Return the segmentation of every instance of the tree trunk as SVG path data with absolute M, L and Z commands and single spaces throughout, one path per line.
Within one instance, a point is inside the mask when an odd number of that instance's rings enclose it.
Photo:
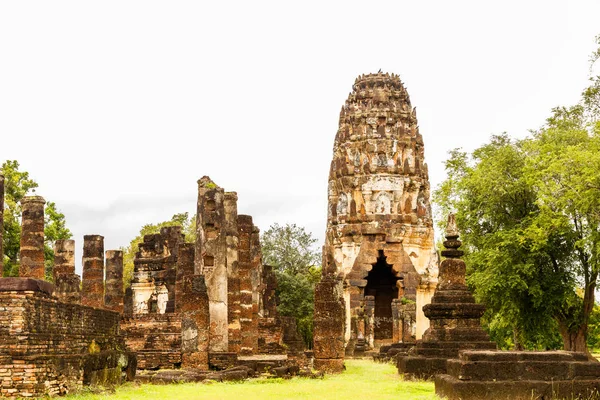
M 583 352 L 587 353 L 587 345 L 586 340 L 587 324 L 584 329 L 583 323 L 576 331 L 570 331 L 568 327 L 564 324 L 559 321 L 559 331 L 561 335 L 563 342 L 563 347 L 565 351 Z
M 518 327 L 517 326 L 513 326 L 513 341 L 514 345 L 513 346 L 513 350 L 517 351 L 521 351 L 524 350 L 522 343 L 520 339 L 520 331 Z

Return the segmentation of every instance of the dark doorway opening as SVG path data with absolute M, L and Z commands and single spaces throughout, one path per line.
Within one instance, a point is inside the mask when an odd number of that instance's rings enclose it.
M 379 250 L 379 255 L 377 261 L 367 276 L 367 284 L 364 292 L 365 296 L 374 296 L 375 300 L 374 318 L 375 316 L 374 333 L 374 339 L 392 339 L 393 335 L 392 304 L 392 300 L 398 298 L 398 289 L 396 283 L 398 279 L 392 271 L 392 266 L 386 262 L 386 257 L 383 250 Z

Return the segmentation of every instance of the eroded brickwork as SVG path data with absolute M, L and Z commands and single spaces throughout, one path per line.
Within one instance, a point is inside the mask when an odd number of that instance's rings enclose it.
M 180 226 L 162 227 L 159 234 L 145 235 L 141 244 L 140 242 L 134 261 L 134 273 L 131 285 L 132 291 L 133 315 L 155 313 L 161 314 L 174 311 L 175 303 L 175 290 L 177 275 L 176 267 L 179 245 L 185 241 Z
M 256 350 L 255 335 L 252 331 L 253 307 L 252 300 L 252 284 L 251 271 L 252 267 L 251 244 L 251 238 L 253 226 L 252 217 L 247 215 L 238 215 L 239 242 L 238 257 L 240 288 L 240 314 L 241 336 L 241 341 L 240 354 L 253 354 Z
M 226 243 L 227 247 L 227 271 L 228 323 L 228 351 L 236 353 L 240 351 L 241 346 L 240 303 L 240 284 L 238 260 L 238 256 L 239 236 L 237 222 L 237 194 L 234 192 L 225 192 L 224 202 Z
M 105 286 L 104 307 L 111 310 L 121 313 L 123 313 L 124 304 L 123 277 L 123 251 L 117 250 L 108 250 L 105 255 L 106 261 L 106 275 Z
M 224 189 L 218 187 L 209 177 L 205 176 L 198 181 L 198 195 L 196 225 L 197 234 L 196 247 L 196 257 L 195 262 L 197 271 L 205 276 L 210 304 L 210 350 L 215 352 L 228 350 L 228 292 L 227 285 L 228 281 L 227 260 L 226 220 L 224 204 Z
M 204 370 L 208 370 L 209 364 L 208 354 L 209 350 L 209 341 L 210 321 L 209 298 L 204 275 L 198 274 L 188 275 L 183 278 L 183 295 L 181 312 L 182 344 L 181 342 L 182 360 L 182 367 L 187 368 L 194 368 Z
M 20 278 L 0 278 L 0 396 L 11 398 L 63 394 L 90 383 L 119 384 L 125 370 L 130 380 L 135 376 L 135 356 L 123 352 L 124 342 L 119 333 L 120 314 L 111 311 L 62 302 L 51 295 L 54 289 L 51 284 L 40 280 Z
M 55 286 L 54 287 L 54 295 L 63 301 L 71 303 L 81 303 L 81 292 L 80 285 L 81 281 L 79 275 L 75 274 L 75 240 L 56 240 L 54 244 L 54 260 L 53 273 Z
M 22 216 L 22 223 L 20 245 L 20 257 L 19 276 L 23 277 L 39 279 L 45 279 L 44 250 L 44 212 L 45 200 L 40 196 L 26 196 L 21 200 Z
M 316 286 L 315 293 L 314 330 L 313 334 L 314 338 L 314 367 L 319 370 L 327 372 L 336 373 L 342 372 L 344 368 L 344 306 L 342 281 L 332 276 L 325 275 Z
M 100 235 L 85 235 L 84 238 L 82 263 L 83 267 L 82 276 L 82 292 L 81 304 L 93 307 L 103 307 L 104 301 L 104 237 Z

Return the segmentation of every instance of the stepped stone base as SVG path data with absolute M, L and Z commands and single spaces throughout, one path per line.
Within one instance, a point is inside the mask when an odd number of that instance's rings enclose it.
M 144 370 L 145 369 L 152 370 L 165 368 L 170 369 L 180 367 L 182 362 L 181 343 L 181 318 L 179 314 L 170 313 L 172 314 L 141 314 L 122 319 L 120 327 L 125 336 L 126 343 L 128 348 L 137 353 L 138 369 Z
M 421 342 L 405 355 L 401 355 L 397 356 L 397 365 L 399 372 L 404 374 L 404 379 L 432 379 L 434 375 L 447 373 L 447 361 L 458 357 L 460 350 L 496 350 L 496 344 L 492 342 Z
M 373 360 L 379 362 L 389 362 L 397 359 L 398 356 L 407 356 L 409 351 L 415 346 L 416 342 L 410 342 L 406 343 L 394 343 L 390 345 L 384 345 L 380 347 L 379 352 L 373 356 Z
M 600 399 L 600 362 L 590 361 L 584 353 L 579 353 L 559 351 L 545 352 L 469 351 L 460 351 L 459 358 L 447 361 L 447 374 L 439 375 L 435 377 L 435 389 L 437 395 L 453 400 L 506 399 L 527 400 L 534 399 L 567 398 Z

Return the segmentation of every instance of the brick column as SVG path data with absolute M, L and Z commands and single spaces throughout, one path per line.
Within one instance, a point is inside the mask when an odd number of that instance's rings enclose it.
M 176 270 L 175 301 L 175 311 L 180 313 L 183 309 L 183 305 L 185 300 L 184 285 L 184 277 L 194 275 L 194 265 L 195 245 L 192 243 L 181 243 L 179 246 Z
M 84 235 L 83 255 L 82 262 L 83 266 L 82 281 L 82 304 L 94 307 L 103 307 L 104 297 L 104 238 L 100 235 Z
M 224 189 L 218 187 L 209 177 L 205 176 L 198 181 L 198 193 L 196 223 L 197 234 L 196 243 L 195 268 L 197 273 L 201 273 L 205 276 L 210 304 L 210 352 L 226 352 L 228 348 L 228 321 L 227 310 L 228 294 L 227 289 L 228 277 L 226 255 L 227 257 L 227 249 L 225 228 Z
M 252 325 L 251 336 L 253 353 L 258 353 L 259 324 L 259 316 L 263 309 L 262 298 L 265 289 L 262 280 L 262 254 L 259 236 L 260 232 L 258 227 L 253 226 L 250 242 L 251 268 L 252 292 Z
M 20 245 L 20 257 L 19 276 L 40 279 L 45 279 L 44 252 L 44 212 L 45 200 L 39 196 L 28 196 L 21 199 L 22 215 L 22 227 Z
M 238 261 L 239 269 L 240 291 L 240 315 L 241 337 L 240 354 L 252 354 L 254 350 L 254 343 L 252 331 L 253 308 L 251 270 L 252 269 L 251 248 L 251 238 L 253 226 L 252 217 L 247 215 L 239 215 L 237 220 L 239 233 Z
M 105 287 L 104 304 L 105 308 L 122 313 L 123 313 L 124 309 L 123 272 L 123 251 L 117 250 L 109 250 L 105 252 L 106 258 L 106 276 Z
M 209 301 L 206 284 L 203 275 L 188 275 L 183 277 L 183 289 L 178 308 L 181 314 L 182 344 L 181 343 L 182 359 L 182 368 L 190 368 L 208 370 L 209 324 Z
M 374 341 L 375 319 L 374 315 L 375 301 L 375 296 L 364 296 L 364 305 L 365 335 L 365 339 L 369 350 L 374 348 Z
M 323 276 L 320 282 L 316 285 L 315 294 L 314 329 L 314 367 L 319 370 L 334 373 L 342 372 L 344 368 L 344 323 L 345 313 L 343 297 L 343 290 L 341 281 L 330 276 Z
M 65 274 L 75 274 L 75 262 L 74 258 L 75 252 L 75 240 L 64 240 L 60 239 L 55 241 L 54 246 L 54 260 L 53 273 L 54 281 L 56 282 L 58 276 Z
M 393 330 L 393 343 L 398 343 L 402 341 L 403 327 L 403 314 L 401 306 L 401 299 L 392 299 L 392 308 Z
M 80 277 L 75 274 L 75 240 L 56 240 L 54 244 L 54 259 L 53 274 L 55 286 L 54 295 L 63 301 L 76 303 L 80 303 L 81 299 L 80 284 Z
M 225 192 L 224 199 L 225 225 L 227 252 L 227 273 L 228 279 L 227 283 L 228 295 L 228 351 L 237 353 L 240 351 L 241 341 L 240 310 L 240 286 L 238 256 L 239 236 L 237 222 L 237 194 L 234 192 Z
M 4 200 L 4 176 L 0 173 L 0 273 L 2 273 L 4 268 L 3 263 L 4 258 L 3 245 L 3 222 Z

